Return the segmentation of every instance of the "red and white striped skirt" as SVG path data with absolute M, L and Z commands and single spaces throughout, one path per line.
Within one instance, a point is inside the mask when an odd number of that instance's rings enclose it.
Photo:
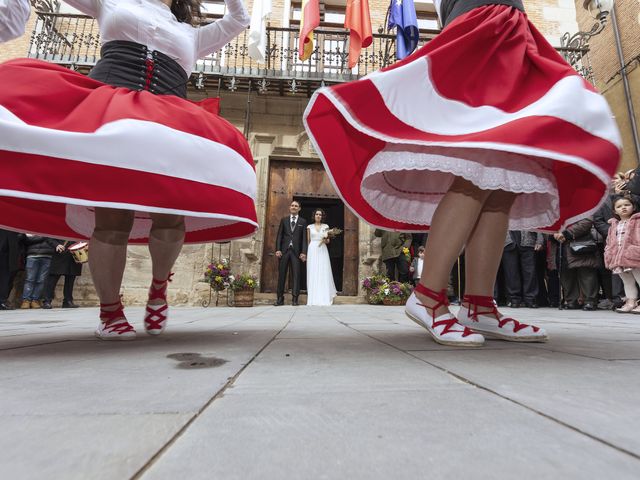
M 186 243 L 229 240 L 252 234 L 258 227 L 255 208 L 256 186 L 255 168 L 248 144 L 238 129 L 222 118 L 182 98 L 109 86 L 63 67 L 35 60 L 15 60 L 0 65 L 0 227 L 54 237 L 80 240 L 90 238 L 95 225 L 93 210 L 98 207 L 134 210 L 136 214 L 130 242 L 147 243 L 151 224 L 149 212 L 185 215 Z
M 510 228 L 554 231 L 597 210 L 620 159 L 621 139 L 612 114 L 605 100 L 560 57 L 521 11 L 507 6 L 493 5 L 477 8 L 453 21 L 436 38 L 404 60 L 360 80 L 318 90 L 311 99 L 304 116 L 305 126 L 341 197 L 358 216 L 370 224 L 387 229 L 410 231 L 427 230 L 437 205 L 456 177 L 461 177 L 486 190 L 503 190 L 518 193 L 511 213 Z

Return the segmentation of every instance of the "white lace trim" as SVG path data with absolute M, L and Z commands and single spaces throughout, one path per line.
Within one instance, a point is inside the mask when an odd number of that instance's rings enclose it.
M 431 147 L 389 144 L 371 159 L 363 176 L 361 192 L 365 200 L 380 213 L 391 220 L 422 225 L 429 225 L 438 204 L 449 188 L 455 177 L 462 177 L 484 190 L 502 190 L 518 193 L 510 214 L 510 229 L 532 229 L 546 227 L 555 223 L 559 217 L 559 198 L 557 186 L 551 168 L 552 160 L 508 152 L 480 149 Z

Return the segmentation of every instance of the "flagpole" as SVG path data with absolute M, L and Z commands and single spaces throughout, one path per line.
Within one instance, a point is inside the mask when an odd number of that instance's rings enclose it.
M 391 5 L 390 3 L 385 16 L 384 23 L 379 32 L 380 33 L 389 32 L 388 27 L 387 29 L 389 17 L 391 9 Z M 390 42 L 388 37 L 385 41 L 385 57 L 384 55 L 385 62 L 389 58 L 389 54 Z M 389 66 L 385 64 L 384 67 Z

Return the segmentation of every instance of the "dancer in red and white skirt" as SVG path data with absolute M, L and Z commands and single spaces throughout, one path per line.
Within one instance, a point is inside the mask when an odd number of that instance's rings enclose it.
M 402 61 L 358 81 L 321 89 L 314 94 L 304 115 L 305 126 L 341 197 L 358 216 L 372 225 L 390 230 L 415 231 L 430 229 L 420 284 L 406 304 L 406 314 L 430 332 L 436 342 L 449 345 L 481 346 L 485 335 L 511 341 L 546 341 L 546 331 L 501 315 L 491 297 L 507 229 L 536 229 L 553 232 L 597 210 L 620 158 L 621 138 L 606 101 L 562 59 L 528 20 L 520 0 L 436 0 L 436 8 L 445 27 L 435 39 Z M 450 314 L 445 290 L 451 267 L 464 247 L 466 258 L 466 294 L 457 318 Z
M 67 0 L 72 6 L 98 19 L 103 46 L 100 59 L 88 77 L 56 65 L 34 60 L 16 60 L 0 64 L 0 223 L 3 227 L 65 239 L 90 239 L 90 268 L 101 305 L 97 337 L 107 340 L 135 338 L 134 328 L 126 319 L 119 296 L 128 243 L 149 243 L 153 277 L 143 326 L 148 334 L 159 334 L 165 329 L 168 317 L 166 291 L 170 273 L 184 242 L 194 243 L 226 240 L 247 236 L 257 229 L 255 205 L 256 179 L 252 156 L 246 140 L 233 125 L 186 99 L 186 84 L 197 59 L 215 52 L 244 30 L 250 21 L 241 0 L 226 0 L 227 13 L 222 19 L 202 27 L 191 26 L 200 13 L 200 0 Z

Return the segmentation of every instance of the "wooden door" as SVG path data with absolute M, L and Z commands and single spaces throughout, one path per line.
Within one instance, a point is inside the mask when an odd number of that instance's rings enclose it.
M 264 248 L 262 260 L 261 287 L 262 292 L 275 292 L 277 287 L 278 269 L 278 262 L 275 256 L 275 243 L 277 232 L 281 219 L 289 214 L 289 204 L 294 198 L 313 199 L 339 199 L 320 161 L 295 161 L 271 159 L 269 171 L 267 209 L 264 225 L 265 231 Z M 344 273 L 342 294 L 353 295 L 357 294 L 358 256 L 358 219 L 343 205 L 345 226 L 344 251 Z

